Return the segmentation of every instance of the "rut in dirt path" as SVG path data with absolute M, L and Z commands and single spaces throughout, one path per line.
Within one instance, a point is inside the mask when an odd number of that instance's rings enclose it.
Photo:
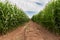
M 13 31 L 5 35 L 0 37 L 0 40 L 60 40 L 59 37 L 58 37 L 44 29 L 45 28 L 41 28 L 43 27 L 39 25 L 34 22 L 30 21 L 29 22 L 24 25 L 25 26 L 20 27 Z

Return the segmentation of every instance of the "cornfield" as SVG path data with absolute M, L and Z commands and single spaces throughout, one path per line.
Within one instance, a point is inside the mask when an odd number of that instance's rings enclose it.
M 38 23 L 39 24 L 45 25 L 43 26 L 48 29 L 50 31 L 57 34 L 60 34 L 60 1 L 58 0 L 54 0 L 56 1 L 52 1 L 47 4 L 45 8 L 36 15 L 35 14 L 32 18 L 33 21 Z
M 23 12 L 24 11 L 20 9 L 15 5 L 10 4 L 8 1 L 4 3 L 2 2 L 0 2 L 0 34 L 5 34 L 9 31 L 19 26 L 19 25 L 23 25 L 22 24 L 29 21 L 29 19 L 27 15 Z

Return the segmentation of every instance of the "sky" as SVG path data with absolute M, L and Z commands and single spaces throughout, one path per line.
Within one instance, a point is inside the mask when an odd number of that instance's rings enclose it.
M 9 2 L 12 2 L 10 3 L 15 4 L 26 13 L 29 17 L 30 18 L 34 15 L 41 11 L 42 10 L 43 10 L 46 5 L 50 0 L 9 0 Z M 3 1 L 4 1 L 5 0 L 3 0 Z

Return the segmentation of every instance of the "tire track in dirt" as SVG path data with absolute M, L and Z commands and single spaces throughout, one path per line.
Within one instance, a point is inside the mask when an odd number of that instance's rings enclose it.
M 23 26 L 19 27 L 15 30 L 11 32 L 6 34 L 7 35 L 0 36 L 0 40 L 60 40 L 59 37 L 58 37 L 46 30 L 41 26 L 35 23 L 35 22 L 30 21 Z
M 0 40 L 24 40 L 24 34 L 26 25 L 28 25 L 28 23 L 27 23 L 23 26 L 18 27 L 16 30 L 15 30 L 11 32 L 6 34 L 7 35 L 0 36 Z
M 58 37 L 46 30 L 41 26 L 37 24 L 34 22 L 30 21 L 27 28 L 26 27 L 25 37 L 26 35 L 26 40 L 60 40 Z

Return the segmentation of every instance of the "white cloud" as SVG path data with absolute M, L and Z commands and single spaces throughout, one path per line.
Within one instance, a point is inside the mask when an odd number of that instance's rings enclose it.
M 35 11 L 37 13 L 41 10 L 43 9 L 46 4 L 47 3 L 49 3 L 47 2 L 51 0 L 9 0 L 10 2 L 17 5 L 17 6 L 25 11 Z M 44 6 L 41 6 L 34 3 L 37 2 L 44 4 L 42 5 Z
M 35 4 L 34 2 L 40 2 L 45 4 L 49 1 L 47 0 L 9 0 L 13 3 L 16 3 L 17 6 L 21 8 L 25 11 L 29 10 L 34 11 L 38 11 L 44 7 L 42 5 L 42 7 Z

